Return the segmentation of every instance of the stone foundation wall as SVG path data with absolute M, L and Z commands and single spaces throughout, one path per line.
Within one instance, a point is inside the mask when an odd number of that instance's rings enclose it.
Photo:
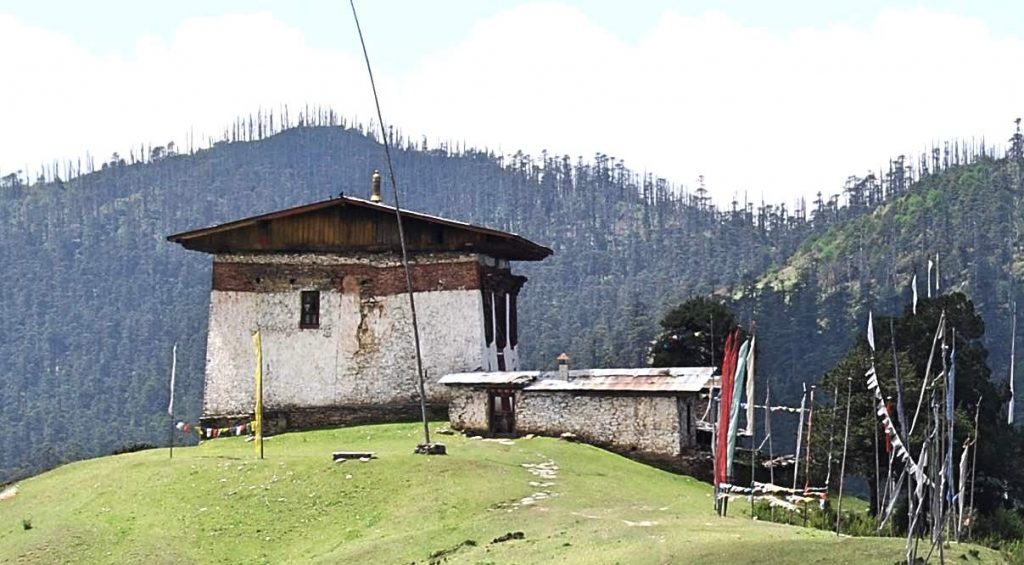
M 264 413 L 265 433 L 269 435 L 292 431 L 370 424 L 417 421 L 421 420 L 421 408 L 419 402 L 413 403 L 395 403 L 376 405 L 342 405 L 326 407 L 294 407 L 266 409 Z M 252 421 L 254 414 L 250 413 L 206 417 L 200 418 L 200 425 L 206 427 L 228 427 Z M 434 403 L 427 406 L 428 418 L 433 421 L 448 419 L 447 405 Z

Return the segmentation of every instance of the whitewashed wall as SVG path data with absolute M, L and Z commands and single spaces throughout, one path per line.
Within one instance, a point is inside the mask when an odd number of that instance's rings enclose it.
M 255 362 L 251 331 L 261 329 L 265 363 L 264 391 L 266 407 L 310 407 L 341 404 L 369 404 L 419 401 L 408 296 L 403 294 L 372 299 L 331 291 L 320 292 L 320 328 L 298 329 L 300 291 L 284 292 L 251 292 L 213 291 L 211 295 L 204 415 L 225 415 L 252 412 Z M 428 398 L 440 401 L 446 392 L 435 381 L 444 374 L 476 370 L 486 366 L 481 291 L 475 289 L 425 292 L 415 294 Z

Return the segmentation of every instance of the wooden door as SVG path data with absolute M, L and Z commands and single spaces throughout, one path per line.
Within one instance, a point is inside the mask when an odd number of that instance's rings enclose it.
M 515 433 L 515 397 L 513 391 L 490 391 L 489 396 L 490 418 L 490 433 L 495 436 L 512 435 Z

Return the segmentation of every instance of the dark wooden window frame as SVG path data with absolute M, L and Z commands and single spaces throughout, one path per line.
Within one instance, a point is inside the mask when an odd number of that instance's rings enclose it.
M 320 291 L 316 290 L 305 290 L 300 292 L 300 318 L 299 325 L 300 329 L 315 329 L 320 327 Z
M 485 289 L 481 291 L 483 303 L 484 325 L 484 330 L 485 344 L 489 347 L 494 341 L 494 334 L 493 317 L 494 313 L 492 307 L 492 291 Z

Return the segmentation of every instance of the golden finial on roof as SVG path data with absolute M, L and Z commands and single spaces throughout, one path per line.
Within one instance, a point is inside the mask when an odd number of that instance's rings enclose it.
M 381 176 L 379 170 L 374 170 L 372 178 L 372 192 L 370 200 L 372 202 L 381 202 Z

